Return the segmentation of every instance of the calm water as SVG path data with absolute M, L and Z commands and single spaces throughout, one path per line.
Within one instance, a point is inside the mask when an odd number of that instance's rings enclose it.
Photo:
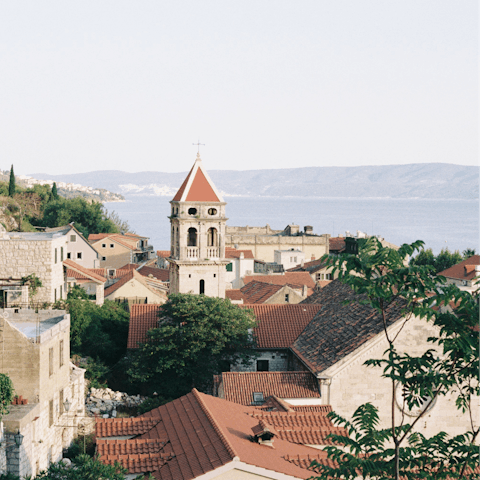
M 289 223 L 299 224 L 302 229 L 306 225 L 312 225 L 316 234 L 328 233 L 333 235 L 344 234 L 347 230 L 354 233 L 358 230 L 383 236 L 388 241 L 398 245 L 420 239 L 437 254 L 445 245 L 451 250 L 474 248 L 479 252 L 479 200 L 376 199 L 344 199 L 288 197 L 226 197 L 228 225 L 235 226 L 264 226 L 268 223 L 273 229 L 282 229 Z M 155 196 L 131 196 L 126 197 L 127 201 L 120 203 L 106 203 L 105 207 L 110 211 L 114 209 L 137 233 L 150 237 L 150 243 L 158 250 L 168 250 L 170 246 L 169 221 L 167 217 L 170 211 L 169 197 Z

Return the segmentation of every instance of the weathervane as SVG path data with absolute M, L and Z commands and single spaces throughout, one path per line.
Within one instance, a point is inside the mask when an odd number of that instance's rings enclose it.
M 198 149 L 197 153 L 198 157 L 200 155 L 199 148 L 201 146 L 205 146 L 205 144 L 201 144 L 199 140 L 198 141 L 196 144 L 194 143 L 191 145 L 197 145 Z

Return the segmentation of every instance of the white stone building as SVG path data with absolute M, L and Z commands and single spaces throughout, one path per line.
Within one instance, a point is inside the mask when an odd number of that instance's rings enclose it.
M 20 476 L 35 475 L 41 470 L 48 468 L 49 464 L 62 458 L 63 449 L 69 446 L 74 437 L 78 435 L 78 426 L 86 421 L 84 406 L 84 370 L 74 366 L 70 361 L 70 317 L 65 311 L 55 310 L 42 310 L 36 311 L 25 309 L 4 309 L 0 316 L 0 372 L 8 375 L 12 381 L 17 397 L 14 405 L 10 406 L 9 413 L 3 417 L 3 433 L 0 450 L 0 466 L 7 472 Z M 21 445 L 17 445 L 13 436 L 19 433 L 23 436 Z
M 226 265 L 230 263 L 225 257 L 225 226 L 226 222 L 225 211 L 226 204 L 203 168 L 200 157 L 198 153 L 196 160 L 190 172 L 171 202 L 171 255 L 168 259 L 170 266 L 170 293 L 184 293 L 203 294 L 213 297 L 225 298 L 226 278 Z

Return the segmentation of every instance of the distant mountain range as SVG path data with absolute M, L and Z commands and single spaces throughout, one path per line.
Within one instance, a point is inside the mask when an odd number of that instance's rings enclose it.
M 479 168 L 474 166 L 464 166 L 449 164 L 436 163 L 381 166 L 339 167 L 317 167 L 237 171 L 231 170 L 213 170 L 208 172 L 217 187 L 225 196 L 298 196 L 302 197 L 395 198 L 479 199 Z M 102 188 L 125 195 L 160 195 L 173 196 L 187 175 L 187 172 L 176 173 L 148 172 L 129 173 L 115 170 L 106 170 L 93 172 L 65 175 L 51 175 L 43 173 L 32 173 L 33 178 L 81 184 L 96 188 Z

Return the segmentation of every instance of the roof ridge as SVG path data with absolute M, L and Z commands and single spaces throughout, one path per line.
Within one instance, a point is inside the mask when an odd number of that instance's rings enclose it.
M 232 460 L 240 460 L 239 455 L 235 451 L 232 445 L 228 439 L 224 434 L 213 415 L 201 397 L 199 392 L 196 388 L 192 388 L 192 392 L 199 404 L 205 414 L 211 423 L 214 429 L 219 436 L 227 450 L 230 454 L 232 456 Z

